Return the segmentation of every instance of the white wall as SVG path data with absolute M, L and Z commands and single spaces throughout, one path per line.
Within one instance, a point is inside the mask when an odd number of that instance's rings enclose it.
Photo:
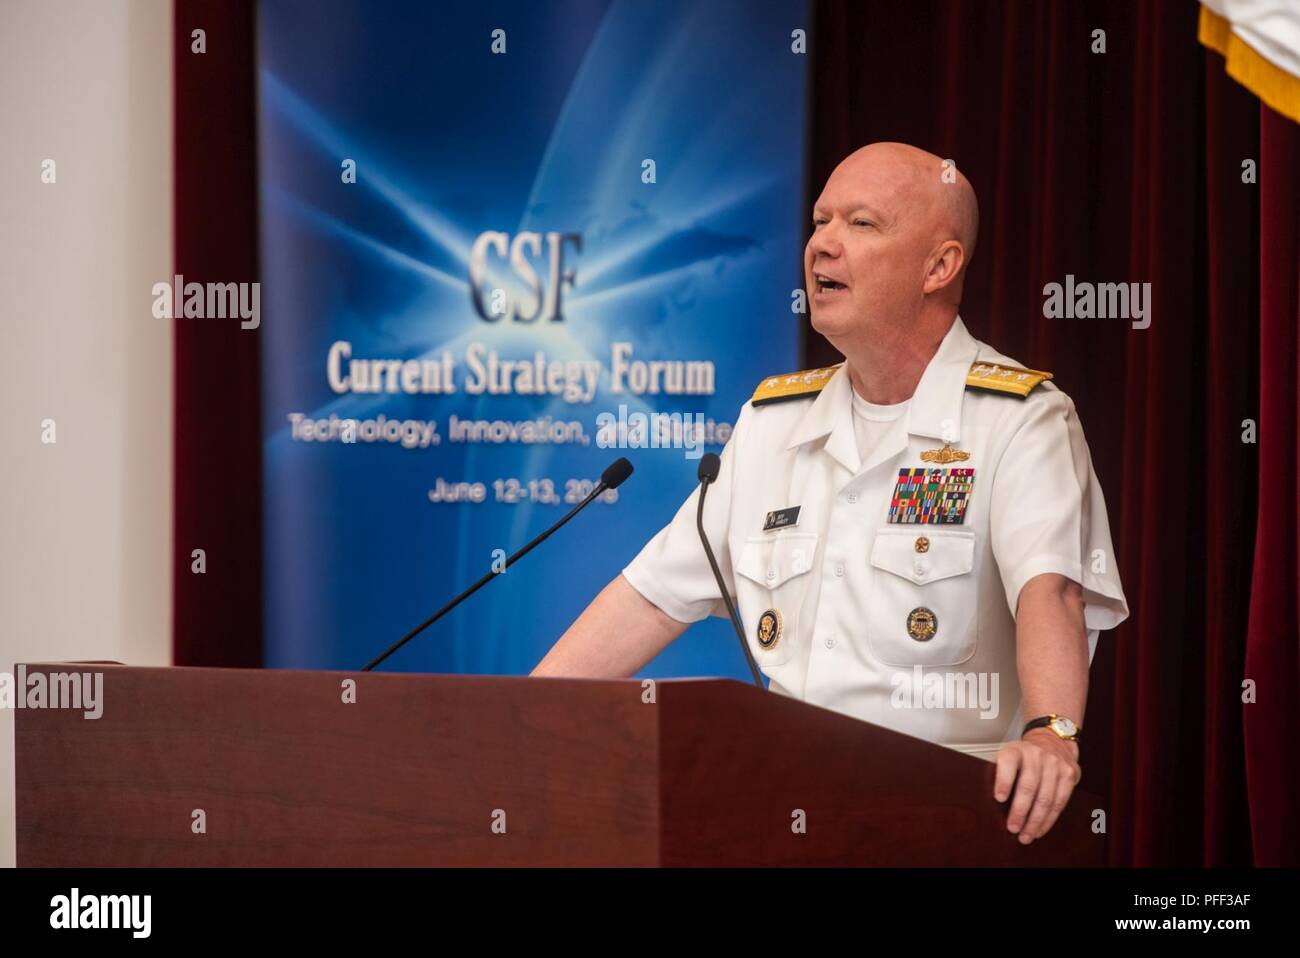
M 151 318 L 151 285 L 170 277 L 172 258 L 171 0 L 2 0 L 0 12 L 0 670 L 12 672 L 15 661 L 113 659 L 138 664 L 170 664 L 172 324 Z M 0 866 L 14 864 L 13 712 L 0 708 Z M 41 421 L 55 419 L 57 443 L 41 444 Z M 41 183 L 41 163 L 56 160 L 56 184 Z

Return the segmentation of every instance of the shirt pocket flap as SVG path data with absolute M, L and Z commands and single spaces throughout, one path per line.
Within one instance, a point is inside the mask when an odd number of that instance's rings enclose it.
M 769 589 L 774 589 L 793 577 L 806 573 L 812 569 L 818 537 L 817 533 L 785 533 L 774 536 L 749 538 L 735 567 L 735 573 Z
M 870 564 L 918 585 L 972 572 L 974 564 L 974 532 L 934 531 L 915 526 L 907 529 L 882 529 L 877 532 L 870 555 Z

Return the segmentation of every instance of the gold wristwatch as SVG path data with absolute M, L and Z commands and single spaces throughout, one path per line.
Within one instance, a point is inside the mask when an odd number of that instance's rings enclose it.
M 1022 738 L 1031 730 L 1042 727 L 1046 727 L 1060 738 L 1067 741 L 1077 741 L 1081 730 L 1071 719 L 1054 714 L 1050 714 L 1032 720 L 1025 725 L 1022 734 Z

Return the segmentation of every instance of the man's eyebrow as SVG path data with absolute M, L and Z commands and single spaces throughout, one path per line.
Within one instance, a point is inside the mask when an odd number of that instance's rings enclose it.
M 842 203 L 839 208 L 844 211 L 862 211 L 871 219 L 878 222 L 885 222 L 888 218 L 878 209 L 872 206 L 869 202 L 859 200 Z M 830 208 L 827 204 L 819 202 L 813 206 L 813 216 L 827 213 Z

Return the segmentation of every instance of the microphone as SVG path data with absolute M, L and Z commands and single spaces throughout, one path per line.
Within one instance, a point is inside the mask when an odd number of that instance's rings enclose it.
M 633 466 L 627 458 L 621 457 L 605 469 L 599 482 L 588 495 L 562 518 L 507 559 L 500 572 L 490 571 L 387 649 L 364 666 L 361 671 L 371 671 L 417 635 L 449 612 L 491 580 L 499 575 L 541 543 L 566 523 L 598 496 L 608 490 L 617 488 L 633 473 Z
M 697 513 L 697 528 L 704 551 L 726 607 L 734 630 L 739 641 L 755 684 L 759 689 L 765 689 L 756 663 L 744 634 L 744 630 L 736 609 L 720 571 L 703 526 L 703 513 L 706 493 L 709 485 L 717 479 L 720 471 L 720 458 L 717 454 L 709 453 L 702 456 L 698 469 L 698 477 L 700 485 Z

